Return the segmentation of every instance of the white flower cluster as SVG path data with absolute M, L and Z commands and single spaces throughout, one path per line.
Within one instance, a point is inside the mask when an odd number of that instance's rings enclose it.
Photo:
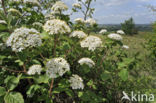
M 129 46 L 125 45 L 123 45 L 122 48 L 125 49 L 129 49 Z
M 70 87 L 71 85 L 72 89 L 84 89 L 84 86 L 82 78 L 77 75 L 72 75 L 72 78 L 71 76 L 69 81 L 70 83 Z
M 18 52 L 20 52 L 25 49 L 28 48 L 39 46 L 41 46 L 42 42 L 40 35 L 39 37 L 39 33 L 38 31 L 34 29 L 30 29 L 22 27 L 23 28 L 19 28 L 14 31 L 10 36 L 7 41 L 7 46 L 11 46 L 13 51 Z
M 81 9 L 81 4 L 79 3 L 75 3 L 72 5 L 74 8 L 78 8 Z
M 82 58 L 77 62 L 81 65 L 85 64 L 88 65 L 89 67 L 93 67 L 95 64 L 93 60 L 89 58 Z
M 22 15 L 19 10 L 12 8 L 7 11 L 15 15 Z
M 104 34 L 108 31 L 106 29 L 102 29 L 99 33 L 100 34 Z
M 88 24 L 92 26 L 96 24 L 96 21 L 92 18 L 88 18 L 90 19 L 85 20 L 82 18 L 77 18 L 73 21 L 77 23 Z
M 6 24 L 6 21 L 4 20 L 0 20 L 0 24 Z
M 35 22 L 31 25 L 35 26 L 40 27 L 44 26 L 43 25 L 43 24 L 39 22 Z
M 52 6 L 51 10 L 52 8 L 53 12 L 58 13 L 61 11 L 65 11 L 68 10 L 68 6 L 63 2 L 62 1 L 58 1 Z
M 113 33 L 112 33 L 108 35 L 108 38 L 115 40 L 120 41 L 123 39 L 121 35 Z
M 58 19 L 54 19 L 52 20 L 48 20 L 43 27 L 43 29 L 51 35 L 58 34 L 62 34 L 71 32 L 71 30 L 69 26 L 68 26 L 66 22 Z
M 90 24 L 92 26 L 96 24 L 96 21 L 92 18 L 90 18 L 86 20 L 85 23 Z
M 51 59 L 48 63 L 47 61 L 46 68 L 47 66 L 47 72 L 46 70 L 47 75 L 51 78 L 57 78 L 57 76 L 61 76 L 65 73 L 70 70 L 70 66 L 65 59 L 64 59 L 60 57 L 59 58 L 55 58 Z
M 85 20 L 82 18 L 76 18 L 74 21 L 77 23 L 85 23 Z
M 122 34 L 122 35 L 126 33 L 122 30 L 118 30 L 117 32 L 118 34 Z
M 86 48 L 84 47 L 88 48 L 88 50 L 94 51 L 97 47 L 101 47 L 102 43 L 102 41 L 99 37 L 93 36 L 89 36 L 87 37 L 83 40 L 80 42 L 81 47 L 84 48 Z
M 25 5 L 26 4 L 29 4 L 35 6 L 40 6 L 40 2 L 39 4 L 38 0 L 24 0 Z
M 70 37 L 78 37 L 79 39 L 87 37 L 87 33 L 86 35 L 83 31 L 75 31 L 71 33 Z
M 27 73 L 28 75 L 32 75 L 39 74 L 40 76 L 42 69 L 41 65 L 32 65 L 29 69 Z

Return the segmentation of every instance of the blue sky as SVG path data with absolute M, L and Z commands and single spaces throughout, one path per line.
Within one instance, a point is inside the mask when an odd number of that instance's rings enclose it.
M 135 23 L 139 24 L 143 24 L 152 23 L 154 21 L 156 21 L 156 14 L 155 14 L 146 7 L 148 5 L 155 5 L 156 7 L 156 0 L 96 0 L 96 2 L 93 2 L 91 6 L 95 8 L 94 16 L 93 16 L 97 21 L 98 23 L 105 24 L 118 24 L 124 22 L 124 20 L 129 19 L 127 18 L 133 17 L 135 21 Z M 77 2 L 75 1 L 77 0 L 61 0 L 63 1 L 71 8 L 73 3 Z M 71 16 L 72 21 L 73 20 L 76 18 L 81 17 L 83 17 L 81 13 L 77 13 Z

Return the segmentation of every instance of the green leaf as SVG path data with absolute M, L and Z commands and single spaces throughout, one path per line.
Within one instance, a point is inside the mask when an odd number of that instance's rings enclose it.
M 13 90 L 18 84 L 22 75 L 17 76 L 19 77 L 12 76 L 8 76 L 5 80 L 4 82 L 9 90 Z
M 32 95 L 38 90 L 42 88 L 38 85 L 32 85 L 26 93 L 28 95 Z
M 19 66 L 21 66 L 25 63 L 24 62 L 20 60 L 16 60 L 15 63 L 18 63 Z
M 70 89 L 66 89 L 66 91 L 65 91 L 68 96 L 73 97 L 74 95 L 72 90 Z
M 124 69 L 120 71 L 118 75 L 119 75 L 120 78 L 124 81 L 126 81 L 128 78 L 128 73 L 127 69 Z
M 0 96 L 1 96 L 5 95 L 6 91 L 7 90 L 3 87 L 0 87 Z
M 104 81 L 110 79 L 111 77 L 110 73 L 107 71 L 105 71 L 105 72 L 101 74 L 101 79 Z
M 22 95 L 20 94 L 22 93 L 14 92 L 9 92 L 11 93 L 7 93 L 4 98 L 5 103 L 24 103 L 24 100 Z
M 96 86 L 95 86 L 93 81 L 91 79 L 87 84 L 87 86 L 92 87 L 94 89 L 96 89 Z
M 83 92 L 78 92 L 78 97 L 79 97 L 83 96 Z
M 6 25 L 0 24 L 0 31 L 7 30 L 7 26 Z
M 40 84 L 41 83 L 48 83 L 49 79 L 50 79 L 49 76 L 45 75 L 39 75 L 41 76 L 34 77 L 34 81 Z

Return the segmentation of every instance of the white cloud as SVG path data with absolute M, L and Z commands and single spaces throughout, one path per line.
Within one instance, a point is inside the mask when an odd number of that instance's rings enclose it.
M 114 6 L 121 5 L 130 0 L 103 0 L 105 1 L 99 1 L 105 6 L 109 6 L 107 7 L 111 6 Z

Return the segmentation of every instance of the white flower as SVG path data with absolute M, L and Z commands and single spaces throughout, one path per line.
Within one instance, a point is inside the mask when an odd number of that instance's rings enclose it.
M 22 15 L 19 10 L 12 8 L 7 11 L 15 15 Z
M 6 24 L 6 21 L 4 20 L 0 20 L 0 24 Z
M 64 59 L 60 57 L 59 58 L 55 58 L 51 59 L 48 63 L 47 61 L 46 68 L 47 66 L 47 72 L 46 70 L 47 75 L 51 78 L 57 78 L 59 76 L 63 76 L 63 74 L 64 74 L 68 71 L 70 70 L 70 66 L 65 59 Z
M 74 3 L 72 6 L 76 8 L 82 9 L 81 8 L 81 4 L 79 3 Z
M 24 0 L 25 5 L 26 4 L 29 4 L 35 6 L 40 6 L 40 2 L 39 4 L 38 0 Z
M 43 24 L 39 22 L 35 22 L 31 25 L 35 26 L 40 27 L 44 26 L 43 25 Z
M 85 21 L 87 24 L 94 25 L 96 24 L 96 21 L 92 18 L 90 18 Z
M 84 89 L 84 86 L 82 78 L 77 75 L 72 75 L 72 78 L 71 76 L 69 81 L 70 83 L 70 87 L 71 85 L 72 89 Z
M 99 33 L 100 34 L 104 34 L 108 31 L 106 29 L 102 29 Z
M 89 48 L 87 49 L 93 51 L 98 47 L 101 47 L 102 43 L 101 39 L 99 37 L 93 36 L 89 36 L 87 37 L 83 40 L 80 42 L 81 47 L 83 48 L 87 47 L 85 48 Z
M 48 20 L 43 27 L 45 31 L 49 33 L 51 35 L 58 34 L 62 34 L 71 32 L 71 30 L 69 26 L 68 26 L 66 22 L 58 19 L 54 19 L 52 20 Z
M 58 1 L 52 6 L 51 10 L 52 8 L 53 12 L 58 13 L 61 11 L 65 11 L 68 10 L 68 6 L 63 2 L 62 1 Z
M 77 62 L 81 65 L 85 64 L 88 65 L 89 67 L 93 67 L 95 65 L 94 61 L 89 58 L 82 58 Z
M 123 39 L 121 35 L 113 33 L 112 33 L 108 35 L 108 38 L 115 40 L 120 41 Z
M 126 33 L 122 30 L 118 30 L 117 33 L 120 34 L 124 34 Z
M 85 23 L 84 19 L 82 18 L 78 18 L 74 20 L 76 23 Z
M 129 49 L 129 46 L 125 45 L 123 45 L 122 48 L 125 49 Z
M 34 29 L 30 29 L 22 27 L 23 28 L 19 28 L 14 31 L 10 36 L 7 41 L 7 46 L 11 46 L 12 50 L 16 52 L 20 52 L 25 49 L 28 48 L 36 47 L 37 46 L 41 46 L 42 42 L 40 35 L 39 37 L 39 33 L 38 31 Z
M 42 69 L 41 65 L 32 65 L 29 69 L 27 73 L 28 75 L 32 75 L 39 74 L 40 76 Z
M 76 31 L 72 32 L 73 33 L 69 36 L 72 37 L 84 38 L 88 36 L 82 31 Z

